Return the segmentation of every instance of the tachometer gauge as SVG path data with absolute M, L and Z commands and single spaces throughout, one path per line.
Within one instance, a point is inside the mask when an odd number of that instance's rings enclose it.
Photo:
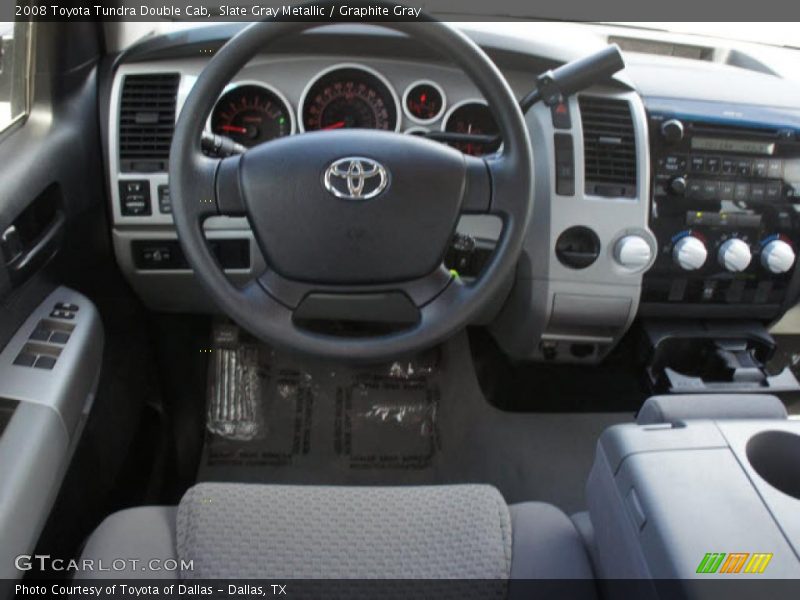
M 382 77 L 370 70 L 356 66 L 347 66 L 324 72 L 306 91 L 302 104 L 301 122 L 305 131 L 360 128 L 396 131 L 398 124 L 398 105 L 396 97 Z
M 249 147 L 281 137 L 289 135 L 294 132 L 294 120 L 292 112 L 287 103 L 278 92 L 260 84 L 243 84 L 232 88 L 221 96 L 212 112 L 211 121 L 211 129 L 213 133 L 225 136 L 244 146 Z
M 409 86 L 404 94 L 403 101 L 403 106 L 409 118 L 420 123 L 431 123 L 440 117 L 444 111 L 445 107 L 445 98 L 444 91 L 436 83 L 426 80 L 422 80 L 414 83 Z
M 499 134 L 498 128 L 489 108 L 485 103 L 478 101 L 466 101 L 453 106 L 444 121 L 443 131 L 462 134 L 495 136 Z M 493 153 L 499 149 L 501 142 L 488 143 L 467 141 L 449 143 L 454 147 L 466 154 L 477 156 Z

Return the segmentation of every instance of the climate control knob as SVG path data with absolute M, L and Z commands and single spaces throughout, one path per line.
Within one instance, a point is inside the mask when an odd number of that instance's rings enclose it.
M 742 240 L 737 238 L 731 238 L 721 245 L 718 252 L 718 261 L 722 267 L 731 272 L 739 272 L 743 271 L 749 266 L 752 257 L 750 248 L 748 244 Z
M 781 240 L 773 240 L 765 245 L 761 253 L 761 263 L 764 268 L 775 274 L 780 274 L 788 272 L 794 264 L 795 260 L 795 253 L 791 245 Z
M 625 268 L 637 270 L 645 267 L 650 263 L 652 256 L 652 250 L 650 244 L 642 237 L 638 235 L 629 235 L 620 239 L 616 244 L 614 250 L 614 256 L 617 263 Z
M 694 236 L 690 235 L 679 239 L 673 249 L 673 259 L 678 266 L 685 270 L 690 271 L 696 270 L 702 267 L 705 263 L 708 255 L 706 247 L 703 241 Z

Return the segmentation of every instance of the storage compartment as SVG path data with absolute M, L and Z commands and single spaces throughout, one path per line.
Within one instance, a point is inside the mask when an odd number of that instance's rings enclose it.
M 645 368 L 653 393 L 706 393 L 713 392 L 738 393 L 799 391 L 800 386 L 789 368 L 773 375 L 767 373 L 765 365 L 775 352 L 775 342 L 760 322 L 705 322 L 645 321 L 642 326 L 645 335 L 642 355 L 646 357 Z
M 757 474 L 773 487 L 783 493 L 800 500 L 800 435 L 783 431 L 772 431 L 760 432 L 752 437 L 747 444 L 746 449 L 747 458 Z
M 729 594 L 704 582 L 737 579 L 800 579 L 800 477 L 800 423 L 787 420 L 687 420 L 678 426 L 666 424 L 640 426 L 627 424 L 609 428 L 602 436 L 586 489 L 595 542 L 593 553 L 600 577 L 614 579 L 636 579 L 673 580 L 668 598 L 716 599 Z M 643 595 L 639 598 L 661 598 L 656 592 Z M 757 594 L 743 597 L 764 597 L 764 588 Z M 688 580 L 704 579 L 702 586 Z

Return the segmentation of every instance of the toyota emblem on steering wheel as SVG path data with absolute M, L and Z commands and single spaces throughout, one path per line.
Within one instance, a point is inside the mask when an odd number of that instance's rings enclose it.
M 387 187 L 389 180 L 388 172 L 384 166 L 372 159 L 361 157 L 346 157 L 335 161 L 325 170 L 323 179 L 326 190 L 338 198 L 353 200 L 365 200 L 376 197 Z

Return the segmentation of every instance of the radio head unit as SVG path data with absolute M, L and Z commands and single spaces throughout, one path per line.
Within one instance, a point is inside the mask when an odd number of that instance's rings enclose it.
M 644 278 L 642 306 L 643 314 L 724 317 L 744 316 L 771 319 L 796 300 L 798 291 L 796 252 L 800 252 L 800 113 L 766 111 L 762 108 L 729 107 L 710 103 L 670 101 L 647 102 L 650 133 L 653 183 L 650 225 L 659 242 L 657 261 Z

